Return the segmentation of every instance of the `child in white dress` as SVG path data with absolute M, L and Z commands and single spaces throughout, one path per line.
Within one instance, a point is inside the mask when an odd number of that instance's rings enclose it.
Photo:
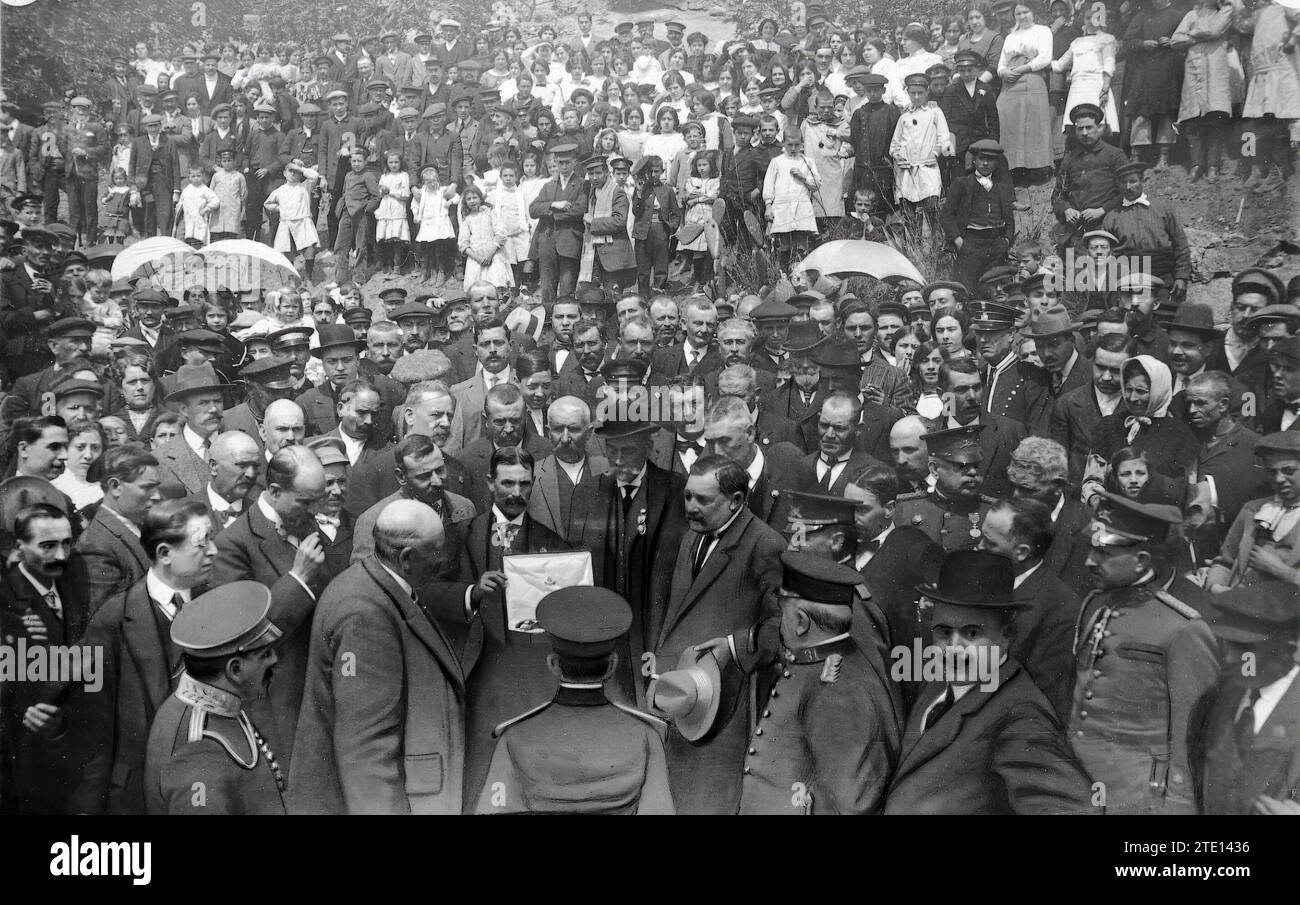
M 798 130 L 790 129 L 783 138 L 784 153 L 769 164 L 764 181 L 763 194 L 769 231 L 778 241 L 778 258 L 783 269 L 788 270 L 792 259 L 801 259 L 806 254 L 810 241 L 817 231 L 813 197 L 820 185 L 820 179 L 813 161 L 804 156 L 802 135 Z
M 188 168 L 188 183 L 181 192 L 178 203 L 178 210 L 183 223 L 183 239 L 194 248 L 199 248 L 211 242 L 210 216 L 220 208 L 220 199 L 212 189 L 205 184 L 205 174 L 201 166 L 194 165 Z
M 693 292 L 700 292 L 702 287 L 712 281 L 719 251 L 719 240 L 718 227 L 714 217 L 713 204 L 719 198 L 720 184 L 715 167 L 716 151 L 703 150 L 697 153 L 693 161 L 693 174 L 687 178 L 682 198 L 685 225 L 696 224 L 701 230 L 691 241 L 679 244 L 678 248 L 692 265 L 693 277 Z
M 929 104 L 928 78 L 921 72 L 907 76 L 905 83 L 910 103 L 901 113 L 890 146 L 890 153 L 894 163 L 896 198 L 906 210 L 922 209 L 926 219 L 932 220 L 942 191 L 942 176 L 938 160 L 939 156 L 951 156 L 953 152 L 948 124 L 942 110 L 936 105 Z
M 380 203 L 376 211 L 376 237 L 378 244 L 380 265 L 389 272 L 406 260 L 410 239 L 407 217 L 407 207 L 412 194 L 408 174 L 403 170 L 401 153 L 391 151 L 386 154 L 386 171 L 379 178 Z
M 303 275 L 310 280 L 319 238 L 311 213 L 310 189 L 305 180 L 321 178 L 317 171 L 290 163 L 285 170 L 287 182 L 275 189 L 268 197 L 265 203 L 266 208 L 278 214 L 279 223 L 274 242 L 274 248 L 292 258 L 296 252 L 301 252 L 304 258 Z
M 422 184 L 412 199 L 412 211 L 416 226 L 415 246 L 417 258 L 420 264 L 422 281 L 432 281 L 434 288 L 439 288 L 449 279 L 453 270 L 456 234 L 450 215 L 450 208 L 459 201 L 459 196 L 441 187 L 437 167 L 425 166 L 420 173 Z
M 483 193 L 475 185 L 469 185 L 462 194 L 458 248 L 465 254 L 464 275 L 464 286 L 466 290 L 479 281 L 486 281 L 498 287 L 514 286 L 513 273 L 502 248 L 502 239 L 495 230 L 490 209 L 485 204 Z
M 223 148 L 218 153 L 218 169 L 212 174 L 209 185 L 220 201 L 220 207 L 211 225 L 212 241 L 237 238 L 241 235 L 245 201 L 247 197 L 247 187 L 244 175 L 235 169 L 235 154 L 231 148 Z
M 517 184 L 518 165 L 511 161 L 505 161 L 497 169 L 499 184 L 487 197 L 495 230 L 502 237 L 504 258 L 513 270 L 516 286 L 522 283 L 522 265 L 529 260 L 529 248 L 531 240 L 531 232 L 524 189 Z

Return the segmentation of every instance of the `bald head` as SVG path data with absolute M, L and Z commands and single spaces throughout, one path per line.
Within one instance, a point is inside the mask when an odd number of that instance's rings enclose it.
M 899 477 L 906 485 L 917 486 L 928 474 L 928 453 L 927 442 L 921 437 L 930 430 L 925 420 L 918 416 L 906 416 L 895 423 L 891 429 L 889 440 L 894 467 Z
M 273 402 L 266 409 L 260 431 L 263 442 L 268 452 L 272 455 L 287 447 L 301 444 L 305 434 L 305 415 L 296 402 L 286 399 Z
M 379 514 L 374 531 L 376 556 L 415 587 L 422 585 L 436 570 L 444 538 L 443 521 L 430 506 L 412 499 L 401 499 L 388 504 Z
M 575 396 L 562 396 L 553 401 L 548 410 L 547 432 L 557 458 L 569 464 L 576 464 L 585 458 L 592 425 L 590 411 L 585 401 Z
M 258 444 L 250 435 L 241 431 L 229 431 L 217 435 L 211 442 L 209 450 L 210 485 L 214 492 L 227 501 L 233 502 L 244 498 L 255 486 L 263 461 Z

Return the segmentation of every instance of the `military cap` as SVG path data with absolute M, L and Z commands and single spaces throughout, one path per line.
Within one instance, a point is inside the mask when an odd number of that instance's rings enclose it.
M 436 314 L 435 310 L 424 304 L 416 302 L 408 302 L 400 307 L 392 313 L 391 318 L 395 323 L 407 318 L 420 317 L 434 318 Z
M 982 139 L 971 144 L 968 149 L 973 155 L 1002 156 L 1006 153 L 1004 149 L 997 141 L 991 139 Z
M 296 109 L 299 116 L 319 115 L 323 112 L 320 107 L 310 102 L 304 102 Z
M 608 165 L 611 170 L 630 170 L 632 165 L 632 161 L 625 157 L 617 154 L 608 158 Z
M 361 323 L 369 324 L 373 319 L 373 314 L 370 308 L 360 305 L 343 310 L 342 317 L 346 324 Z
M 1043 311 L 1031 321 L 1023 335 L 1028 338 L 1043 339 L 1062 335 L 1073 332 L 1079 329 L 1081 324 L 1072 320 L 1067 309 L 1062 305 L 1057 304 Z
M 630 21 L 625 20 L 617 23 L 614 29 L 616 33 L 620 33 L 630 31 L 634 28 L 634 23 Z
M 166 306 L 170 304 L 171 300 L 167 294 L 158 289 L 151 286 L 147 286 L 142 289 L 136 289 L 134 293 L 134 301 L 137 306 L 142 305 L 151 305 Z
M 1013 308 L 995 302 L 978 300 L 970 303 L 966 309 L 970 316 L 971 326 L 975 331 L 996 332 L 1008 330 L 1013 328 L 1020 316 L 1020 312 Z
M 1292 453 L 1300 455 L 1300 432 L 1292 431 L 1280 431 L 1262 437 L 1256 444 L 1254 451 L 1256 456 L 1261 456 L 1265 453 L 1271 452 Z M 1285 341 L 1293 346 L 1292 351 L 1300 357 L 1300 343 L 1293 338 Z
M 930 78 L 941 73 L 950 77 L 953 70 L 944 63 L 940 62 L 932 65 L 925 70 L 925 74 Z
M 177 101 L 179 98 L 177 92 L 171 89 L 159 92 L 159 100 L 162 102 Z
M 1012 284 L 1004 290 L 1003 303 L 1016 309 L 1020 317 L 1024 318 L 1024 313 L 1027 308 L 1027 296 L 1024 290 L 1016 284 Z
M 553 591 L 541 599 L 536 610 L 537 624 L 550 636 L 552 647 L 559 656 L 578 659 L 602 659 L 614 651 L 616 641 L 628 631 L 632 621 L 632 611 L 625 599 L 615 592 L 599 587 L 574 586 Z
M 583 161 L 584 168 L 589 169 L 595 168 L 598 169 L 605 169 L 608 159 L 604 154 L 594 154 Z
M 635 24 L 639 27 L 644 25 L 653 26 L 657 23 L 654 19 L 643 19 L 641 20 L 637 20 Z
M 293 359 L 287 356 L 273 355 L 251 360 L 239 370 L 240 376 L 270 389 L 291 389 L 295 384 L 290 372 L 291 368 L 294 363 Z
M 1181 330 L 1199 335 L 1206 338 L 1218 337 L 1219 333 L 1215 325 L 1212 309 L 1208 305 L 1197 303 L 1184 303 L 1175 311 L 1172 318 L 1165 326 L 1166 331 Z
M 567 142 L 553 146 L 552 151 L 555 157 L 566 157 L 575 155 L 579 146 L 575 143 L 569 143 Z
M 970 63 L 982 67 L 986 65 L 984 57 L 977 51 L 970 49 L 965 49 L 957 52 L 954 56 L 954 63 L 958 66 L 964 63 Z
M 1089 103 L 1081 103 L 1074 106 L 1070 112 L 1070 119 L 1072 123 L 1077 123 L 1078 119 L 1086 115 L 1099 123 L 1105 120 L 1104 114 L 1101 108 L 1095 104 Z
M 176 337 L 176 341 L 179 346 L 193 346 L 210 349 L 220 352 L 224 349 L 224 343 L 221 335 L 208 329 L 199 328 L 182 332 Z
M 82 96 L 78 96 L 71 99 L 68 106 L 75 108 L 88 109 L 93 105 L 89 98 Z
M 54 398 L 59 399 L 78 394 L 88 394 L 102 399 L 104 395 L 104 390 L 99 384 L 91 381 L 74 379 L 64 381 L 53 388 Z
M 318 345 L 310 351 L 314 357 L 321 358 L 329 348 L 350 347 L 358 351 L 366 346 L 363 342 L 357 339 L 354 330 L 346 324 L 328 324 L 320 327 L 318 331 Z
M 254 346 L 264 346 L 269 350 L 273 350 L 273 344 L 269 337 L 265 335 L 258 334 L 250 336 L 244 340 L 244 345 L 247 353 L 251 353 Z
M 327 102 L 337 98 L 349 99 L 349 93 L 341 89 L 334 89 L 325 95 L 324 100 Z
M 381 79 L 373 79 L 367 83 L 365 87 L 367 91 L 371 91 L 382 90 L 386 91 L 390 90 L 391 86 L 387 80 Z
M 371 102 L 365 102 L 359 106 L 357 111 L 359 115 L 369 115 L 378 114 L 381 109 L 378 104 Z
M 447 107 L 445 103 L 441 102 L 435 102 L 428 105 L 422 114 L 422 118 L 432 118 L 439 115 L 445 115 Z
M 929 77 L 924 73 L 912 73 L 905 77 L 904 82 L 905 87 L 909 88 L 914 86 L 928 88 L 929 86 Z
M 58 241 L 56 234 L 47 227 L 35 226 L 22 228 L 22 234 L 17 241 L 27 245 L 55 245 Z
M 863 583 L 861 574 L 849 566 L 809 553 L 787 551 L 780 554 L 782 578 L 779 596 L 795 597 L 813 602 L 849 607 L 853 605 L 855 597 L 867 597 L 868 593 Z M 820 499 L 836 501 L 834 520 L 823 524 L 852 524 L 855 502 L 843 498 L 823 497 Z M 809 497 L 814 496 L 809 494 L 791 494 L 792 496 Z M 842 520 L 844 510 L 848 513 L 846 522 Z
M 1157 277 L 1146 273 L 1137 272 L 1127 274 L 1119 279 L 1116 284 L 1116 292 L 1138 292 L 1149 289 L 1155 291 L 1162 289 L 1165 285 L 1164 281 Z
M 732 128 L 747 128 L 753 130 L 758 129 L 759 123 L 757 119 L 746 114 L 740 114 L 732 122 Z
M 628 359 L 612 359 L 604 363 L 600 368 L 600 372 L 607 382 L 622 380 L 639 383 L 644 379 L 648 369 L 647 363 L 639 359 L 632 358 Z
M 750 318 L 755 321 L 770 320 L 789 320 L 800 313 L 798 308 L 774 298 L 769 298 L 750 311 Z
M 843 496 L 789 490 L 780 493 L 788 505 L 787 513 L 788 529 L 792 531 L 798 524 L 812 529 L 834 525 L 853 525 L 857 503 Z
M 1149 167 L 1145 164 L 1137 161 L 1131 161 L 1120 166 L 1115 169 L 1115 177 L 1121 180 L 1130 175 L 1144 176 Z
M 817 346 L 811 357 L 814 362 L 824 367 L 843 368 L 852 368 L 857 369 L 862 367 L 861 356 L 854 342 L 828 342 Z
M 1264 586 L 1241 587 L 1210 597 L 1211 605 L 1201 613 L 1215 636 L 1221 640 L 1249 646 L 1274 639 L 1294 641 L 1300 629 L 1300 611 L 1297 607 L 1297 590 L 1294 586 L 1278 582 L 1271 582 Z
M 35 193 L 23 193 L 15 196 L 9 203 L 10 208 L 15 211 L 20 211 L 23 207 L 30 206 L 38 206 L 43 204 L 43 197 Z
M 45 330 L 47 336 L 54 337 L 84 336 L 88 337 L 93 335 L 96 329 L 95 323 L 88 319 L 80 317 L 64 317 L 50 323 Z
M 1266 306 L 1249 318 L 1248 325 L 1255 328 L 1272 321 L 1284 321 L 1289 323 L 1294 331 L 1300 324 L 1300 306 L 1293 304 L 1276 304 Z
M 940 280 L 931 282 L 922 287 L 922 298 L 928 302 L 931 293 L 937 289 L 948 289 L 953 291 L 959 299 L 967 295 L 967 288 L 962 284 L 954 281 Z M 1013 267 L 1007 266 L 1005 270 L 1007 276 L 1013 276 L 1017 270 Z M 990 275 L 986 273 L 981 283 Z
M 684 33 L 686 31 L 686 27 L 682 22 L 671 20 L 665 23 L 666 30 L 670 32 L 675 31 Z
M 205 659 L 215 659 L 246 654 L 277 642 L 283 633 L 268 618 L 271 601 L 270 589 L 256 581 L 237 581 L 224 584 L 195 598 L 178 612 L 172 621 L 170 634 L 173 642 L 188 656 Z
M 984 425 L 973 424 L 959 427 L 935 431 L 922 435 L 926 443 L 930 455 L 941 457 L 952 462 L 963 464 L 970 464 L 982 461 L 983 455 L 980 443 L 980 435 L 984 429 Z
M 341 464 L 347 466 L 351 464 L 346 452 L 346 448 L 341 437 L 331 436 L 317 436 L 305 441 L 305 445 L 315 453 L 322 466 L 337 465 Z
M 1233 297 L 1250 292 L 1266 295 L 1271 298 L 1271 304 L 1282 303 L 1286 297 L 1286 286 L 1278 276 L 1270 270 L 1259 267 L 1250 267 L 1242 270 L 1235 275 L 1231 284 Z
M 229 389 L 230 385 L 221 380 L 211 363 L 205 362 L 201 364 L 183 364 L 177 370 L 174 376 L 174 385 L 172 391 L 165 396 L 167 401 L 177 400 L 194 393 Z
M 384 289 L 379 292 L 380 299 L 386 301 L 405 300 L 408 296 L 407 290 L 399 286 L 392 286 Z
M 41 107 L 44 112 L 54 112 L 62 110 L 63 106 L 62 102 L 53 100 L 42 103 Z
M 1037 273 L 1031 275 L 1026 279 L 1020 283 L 1020 288 L 1026 296 L 1027 295 L 1041 291 L 1046 293 L 1055 291 L 1057 278 L 1054 274 Z M 1053 285 L 1049 287 L 1048 284 L 1049 278 Z
M 1172 526 L 1183 524 L 1183 517 L 1177 506 L 1154 503 L 1144 503 L 1107 491 L 1098 491 L 1102 500 L 1100 509 L 1091 527 L 1092 546 L 1130 546 L 1147 542 L 1163 543 L 1168 537 Z
M 934 601 L 969 607 L 995 609 L 1021 608 L 1031 606 L 1033 601 L 1014 599 L 1014 569 L 1009 558 L 991 552 L 978 550 L 957 550 L 948 553 L 941 564 L 936 581 L 917 585 L 916 589 L 921 595 Z
M 273 332 L 268 335 L 269 340 L 277 350 L 303 345 L 309 345 L 311 335 L 315 333 L 315 328 L 307 326 L 293 326 Z

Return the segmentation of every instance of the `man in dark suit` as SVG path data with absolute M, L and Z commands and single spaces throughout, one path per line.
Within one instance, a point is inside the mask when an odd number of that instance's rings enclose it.
M 310 352 L 323 362 L 327 379 L 319 386 L 306 390 L 296 400 L 304 412 L 308 436 L 327 434 L 338 426 L 344 391 L 350 386 L 355 394 L 363 388 L 357 383 L 361 351 L 366 345 L 357 340 L 351 327 L 341 324 L 322 327 L 319 331 L 319 345 Z M 373 440 L 381 446 L 391 439 L 392 409 L 401 404 L 406 394 L 405 387 L 390 377 L 377 373 L 360 380 L 360 384 L 372 386 L 379 397 L 379 408 L 370 414 L 373 420 L 371 435 L 364 440 Z
M 204 114 L 210 116 L 217 105 L 230 103 L 233 97 L 233 91 L 230 77 L 219 71 L 218 66 L 220 55 L 214 50 L 209 50 L 201 56 L 202 71 L 194 81 L 196 94 Z M 186 96 L 184 92 L 177 91 L 183 103 Z
M 491 731 L 501 722 L 532 705 L 548 700 L 555 692 L 555 679 L 545 664 L 550 648 L 545 638 L 511 622 L 506 613 L 502 557 L 514 553 L 552 553 L 570 550 L 570 546 L 559 536 L 535 522 L 527 512 L 533 488 L 534 456 L 512 445 L 492 452 L 486 473 L 490 480 L 490 507 L 469 524 L 461 554 L 459 589 L 468 587 L 469 600 L 476 613 L 462 659 L 467 671 L 467 750 L 465 770 L 465 801 L 471 805 L 476 802 L 495 746 Z
M 572 349 L 567 354 L 555 382 L 556 395 L 574 396 L 585 402 L 594 413 L 603 396 L 604 378 L 601 372 L 606 360 L 606 343 L 599 326 L 595 321 L 583 319 L 577 322 L 572 328 Z
M 392 429 L 392 415 L 387 412 L 379 393 L 363 377 L 344 385 L 337 407 L 339 422 L 336 428 L 318 437 L 336 439 L 343 448 L 349 467 L 358 468 L 390 449 L 392 444 L 388 437 Z
M 45 504 L 38 504 L 19 511 L 14 526 L 18 562 L 0 580 L 0 635 L 10 644 L 25 643 L 29 658 L 39 656 L 41 649 L 79 644 L 90 616 L 83 574 L 72 554 L 72 526 L 64 512 Z M 1 766 L 13 787 L 0 790 L 0 812 L 12 814 L 62 814 L 73 775 L 61 755 L 61 744 L 57 741 L 62 681 L 10 682 L 0 692 L 0 728 L 6 739 Z
M 1014 450 L 1026 434 L 1025 429 L 1019 422 L 999 415 L 981 411 L 983 383 L 977 368 L 971 360 L 956 360 L 947 363 L 940 368 L 940 383 L 951 410 L 946 414 L 945 427 L 953 428 L 979 424 L 986 428 L 980 432 L 979 441 L 983 454 L 981 470 L 982 492 L 995 496 L 1010 495 L 1011 487 L 1006 477 L 1006 470 Z
M 1051 541 L 1043 556 L 1042 570 L 1059 577 L 1064 584 L 1081 594 L 1091 587 L 1093 580 L 1085 565 L 1090 548 L 1090 536 L 1086 531 L 1092 519 L 1093 510 L 1069 494 L 1070 485 L 1064 448 L 1055 441 L 1039 437 L 1029 437 L 1022 441 L 1013 452 L 1007 475 L 1016 499 L 1032 499 L 1046 506 L 1051 522 Z
M 769 373 L 760 371 L 745 363 L 730 364 L 716 375 L 705 375 L 706 397 L 715 400 L 725 397 L 736 397 L 745 403 L 754 422 L 756 442 L 766 449 L 782 443 L 792 445 L 802 452 L 803 437 L 799 426 L 784 416 L 764 408 L 762 401 L 762 375 Z
M 155 361 L 162 355 L 175 339 L 176 332 L 164 322 L 163 309 L 171 301 L 166 294 L 152 287 L 147 287 L 134 292 L 133 299 L 137 322 L 123 335 L 144 341 Z
M 1089 361 L 1077 348 L 1075 338 L 1079 323 L 1074 323 L 1064 305 L 1055 305 L 1035 317 L 1021 335 L 1034 340 L 1035 348 L 1044 368 L 1036 373 L 1040 386 L 1034 393 L 1037 404 L 1024 425 L 1027 432 L 1039 436 L 1048 435 L 1053 407 L 1058 399 L 1075 388 L 1088 385 L 1092 377 Z
M 449 639 L 416 596 L 437 567 L 444 538 L 443 523 L 429 507 L 413 499 L 391 503 L 375 522 L 376 552 L 341 573 L 323 594 L 311 622 L 305 689 L 294 748 L 303 767 L 291 787 L 292 809 L 306 813 L 457 814 L 462 812 L 466 700 L 465 674 Z M 337 681 L 349 663 L 355 664 L 358 682 Z
M 706 296 L 692 296 L 685 304 L 683 315 L 683 324 L 686 334 L 684 341 L 654 352 L 651 358 L 651 371 L 657 383 L 667 383 L 671 378 L 683 375 L 705 375 L 721 370 L 724 364 L 722 356 L 714 342 L 718 320 L 717 310 Z
M 515 384 L 505 383 L 494 387 L 487 393 L 484 416 L 484 436 L 460 451 L 459 458 L 466 470 L 469 484 L 467 496 L 481 513 L 491 509 L 492 497 L 489 482 L 490 462 L 494 453 L 503 448 L 518 446 L 537 458 L 549 455 L 552 450 L 549 439 L 536 436 L 526 436 L 523 429 L 524 403 L 522 393 Z
M 1212 630 L 1223 648 L 1224 679 L 1199 705 L 1188 730 L 1195 743 L 1192 764 L 1199 813 L 1240 815 L 1289 813 L 1297 810 L 1300 785 L 1300 761 L 1296 742 L 1300 728 L 1300 694 L 1295 657 L 1300 623 L 1291 596 L 1284 593 L 1242 594 L 1218 594 Z M 1248 661 L 1256 667 L 1248 671 L 1241 667 Z
M 764 447 L 758 440 L 753 415 L 742 400 L 733 396 L 725 396 L 713 403 L 705 417 L 704 441 L 706 454 L 725 456 L 745 468 L 749 478 L 749 491 L 746 503 L 755 516 L 779 530 L 785 526 L 784 507 L 777 504 L 783 490 L 792 488 L 799 480 L 802 455 L 797 447 L 787 442 Z
M 102 460 L 101 485 L 105 494 L 95 515 L 75 544 L 75 549 L 85 564 L 88 582 L 87 594 L 91 610 L 96 610 L 108 599 L 124 591 L 142 578 L 149 567 L 149 559 L 140 541 L 141 526 L 145 516 L 161 499 L 157 459 L 143 446 L 128 444 L 107 450 Z
M 997 91 L 978 79 L 988 64 L 977 51 L 966 49 L 958 52 L 954 58 L 957 78 L 945 89 L 938 102 L 954 138 L 954 154 L 959 173 L 967 170 L 966 154 L 972 143 L 985 139 L 1000 141 L 1000 124 L 996 103 Z
M 571 543 L 576 543 L 584 533 L 586 519 L 590 516 L 599 518 L 599 511 L 591 508 L 598 480 L 610 468 L 606 457 L 588 455 L 588 444 L 593 428 L 589 409 L 582 400 L 572 396 L 561 396 L 551 403 L 547 411 L 547 434 L 553 446 L 553 452 L 537 463 L 534 479 L 535 486 L 529 504 L 529 514 L 539 523 Z
M 728 634 L 738 626 L 751 626 L 776 613 L 774 595 L 781 582 L 780 552 L 787 546 L 782 536 L 754 516 L 746 504 L 750 480 L 743 467 L 724 457 L 704 455 L 693 463 L 685 488 L 686 531 L 677 550 L 667 600 L 650 608 L 654 621 L 647 628 L 647 639 L 654 638 L 652 669 L 658 673 L 674 667 L 688 647 Z M 747 736 L 747 708 L 738 707 L 704 744 L 691 744 L 673 727 L 666 746 L 672 795 L 679 814 L 733 814 L 739 802 L 741 770 Z
M 1081 483 L 1096 427 L 1106 415 L 1113 414 L 1121 401 L 1121 370 L 1123 363 L 1128 357 L 1129 340 L 1127 335 L 1115 333 L 1100 337 L 1091 366 L 1091 381 L 1059 395 L 1052 406 L 1050 424 L 1047 434 L 1066 449 L 1069 459 L 1069 480 L 1076 484 Z
M 13 403 L 20 399 L 27 405 L 26 411 L 32 414 L 40 414 L 47 401 L 51 400 L 51 390 L 85 366 L 95 328 L 93 321 L 79 317 L 63 317 L 54 321 L 45 329 L 47 356 L 52 355 L 54 360 L 48 367 L 21 376 L 12 384 Z
M 350 467 L 347 450 L 342 438 L 337 435 L 326 435 L 309 440 L 306 445 L 315 452 L 325 472 L 324 494 L 314 509 L 314 519 L 322 541 L 325 557 L 325 569 L 328 575 L 339 575 L 353 560 L 354 532 L 353 518 L 343 509 Z
M 141 521 L 141 543 L 149 564 L 145 573 L 124 591 L 108 599 L 92 616 L 83 641 L 105 651 L 101 691 L 92 694 L 75 685 L 65 705 L 69 758 L 78 775 L 68 804 L 71 813 L 145 814 L 143 779 L 147 741 L 153 717 L 173 689 L 182 671 L 181 650 L 170 638 L 170 624 L 178 610 L 189 603 L 195 591 L 209 582 L 216 551 L 206 505 L 191 501 L 166 501 L 149 509 Z
M 1259 430 L 1264 435 L 1284 430 L 1300 430 L 1300 366 L 1300 336 L 1280 340 L 1268 353 L 1268 366 L 1272 379 L 1272 399 L 1259 415 Z
M 833 495 L 842 495 L 852 475 L 863 468 L 883 465 L 878 459 L 858 448 L 862 419 L 858 401 L 854 396 L 838 391 L 823 401 L 818 419 L 818 449 L 801 460 L 801 473 L 797 481 L 796 489 Z
M 221 428 L 225 397 L 228 385 L 220 381 L 212 364 L 182 365 L 175 374 L 174 389 L 167 397 L 167 402 L 176 404 L 186 420 L 180 435 L 169 441 L 157 450 L 162 494 L 170 498 L 200 495 L 210 481 L 209 446 L 211 439 Z
M 1006 558 L 983 551 L 954 551 L 945 560 L 936 583 L 922 591 L 933 603 L 929 620 L 934 636 L 965 650 L 968 662 L 994 667 L 978 679 L 958 675 L 946 660 L 944 682 L 926 682 L 907 720 L 900 757 L 887 794 L 885 814 L 1048 813 L 1087 813 L 1092 810 L 1090 781 L 1065 744 L 1061 726 L 1049 702 L 1015 658 L 1006 655 L 1015 638 L 1014 614 L 1025 607 L 1013 597 L 1013 567 Z
M 1206 365 L 1208 370 L 1219 370 L 1230 374 L 1239 382 L 1249 387 L 1267 387 L 1270 381 L 1269 354 L 1259 339 L 1256 323 L 1252 320 L 1264 307 L 1284 303 L 1287 298 L 1285 287 L 1280 278 L 1268 268 L 1249 267 L 1237 272 L 1232 281 L 1232 301 L 1228 312 L 1230 323 L 1229 328 L 1218 341 Z M 1266 434 L 1276 428 L 1263 429 Z
M 576 284 L 588 196 L 585 179 L 575 174 L 574 163 L 577 145 L 565 143 L 552 148 L 558 171 L 556 177 L 545 184 L 529 208 L 529 215 L 537 221 L 534 241 L 540 269 L 539 286 L 543 303 L 550 303 L 558 296 L 572 296 Z
M 356 76 L 358 54 L 353 52 L 353 38 L 346 33 L 337 33 L 331 37 L 333 48 L 326 54 L 330 59 L 329 79 L 334 82 L 350 81 Z
M 216 538 L 217 558 L 213 574 L 214 585 L 247 580 L 256 581 L 271 589 L 271 619 L 282 634 L 275 680 L 271 688 L 269 704 L 281 745 L 276 749 L 286 770 L 290 769 L 291 749 L 301 702 L 310 619 L 319 596 L 331 577 L 325 567 L 324 541 L 311 511 L 324 495 L 325 471 L 314 453 L 303 446 L 289 446 L 274 454 L 267 468 L 267 488 L 250 507 Z
M 4 352 L 0 367 L 0 377 L 15 378 L 36 372 L 50 364 L 51 355 L 43 340 L 43 328 L 58 318 L 55 302 L 53 282 L 57 276 L 51 260 L 57 237 L 43 229 L 30 227 L 23 230 L 24 254 L 20 265 L 0 272 L 0 350 Z M 8 252 L 11 228 L 5 228 L 6 238 L 5 251 Z
M 167 236 L 171 234 L 173 213 L 180 196 L 182 177 L 177 148 L 172 138 L 162 133 L 162 117 L 157 113 L 142 118 L 145 134 L 133 139 L 128 175 L 142 195 L 145 212 L 145 233 L 150 236 Z

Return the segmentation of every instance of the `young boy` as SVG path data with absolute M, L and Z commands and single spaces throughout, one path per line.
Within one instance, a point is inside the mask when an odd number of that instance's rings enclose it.
M 675 192 L 663 183 L 664 163 L 658 155 L 647 155 L 637 162 L 631 173 L 638 185 L 632 199 L 631 211 L 634 218 L 633 236 L 635 240 L 639 290 L 643 296 L 661 292 L 666 279 L 669 259 L 669 238 L 681 224 L 681 211 Z
M 857 106 L 851 116 L 849 140 L 854 152 L 854 188 L 870 188 L 875 194 L 878 206 L 876 214 L 884 216 L 893 210 L 895 193 L 893 168 L 890 156 L 890 144 L 900 118 L 899 108 L 894 104 L 883 101 L 888 82 L 883 75 L 870 73 L 865 67 L 855 67 L 848 76 L 848 82 L 855 92 L 860 91 L 865 100 Z
M 296 251 L 303 254 L 302 276 L 309 282 L 317 282 L 313 269 L 319 239 L 312 215 L 310 186 L 306 180 L 321 178 L 316 170 L 290 163 L 286 168 L 286 183 L 276 188 L 266 200 L 265 208 L 278 216 L 279 224 L 274 240 L 274 248 L 292 259 Z
M 940 156 L 951 156 L 952 150 L 948 126 L 942 110 L 936 105 L 929 105 L 929 77 L 923 73 L 913 73 L 904 80 L 910 104 L 901 112 L 890 146 L 890 154 L 894 162 L 896 200 L 908 210 L 919 210 L 927 214 L 935 208 L 942 191 L 942 180 L 939 160 Z
M 877 206 L 876 194 L 869 188 L 859 188 L 853 192 L 852 209 L 836 223 L 832 233 L 832 239 L 859 239 L 871 241 L 884 242 L 888 240 L 883 221 L 873 214 Z
M 778 239 L 778 259 L 783 270 L 788 271 L 793 261 L 801 259 L 806 255 L 810 241 L 818 232 L 813 199 L 821 183 L 815 164 L 803 154 L 803 137 L 794 129 L 784 137 L 784 153 L 769 163 L 764 181 L 763 192 L 769 233 Z
M 990 265 L 1005 259 L 1015 233 L 1014 216 L 1014 191 L 1010 179 L 994 179 L 994 171 L 1004 152 L 1000 145 L 990 139 L 983 139 L 969 146 L 975 161 L 975 173 L 956 178 L 939 216 L 939 221 L 949 241 L 958 251 L 954 267 L 954 279 L 962 283 L 973 295 L 977 293 L 980 277 Z M 904 120 L 912 114 L 904 113 Z
M 369 278 L 371 218 L 381 199 L 376 174 L 367 168 L 367 155 L 365 149 L 357 148 L 350 155 L 350 171 L 344 177 L 343 191 L 335 204 L 335 213 L 339 219 L 334 251 L 336 259 L 336 278 L 341 284 L 351 278 L 349 255 L 354 249 L 357 254 L 357 265 L 361 270 L 360 283 Z
M 220 204 L 217 216 L 211 226 L 213 241 L 237 238 L 241 230 L 244 216 L 244 206 L 247 196 L 247 185 L 243 174 L 236 169 L 237 153 L 233 147 L 222 147 L 217 153 L 218 168 L 211 176 L 210 187 L 218 197 Z
M 178 204 L 178 211 L 183 221 L 184 241 L 193 247 L 200 248 L 211 242 L 211 230 L 210 215 L 220 208 L 220 200 L 216 193 L 206 184 L 203 168 L 196 164 L 189 167 L 186 186 L 182 189 Z

